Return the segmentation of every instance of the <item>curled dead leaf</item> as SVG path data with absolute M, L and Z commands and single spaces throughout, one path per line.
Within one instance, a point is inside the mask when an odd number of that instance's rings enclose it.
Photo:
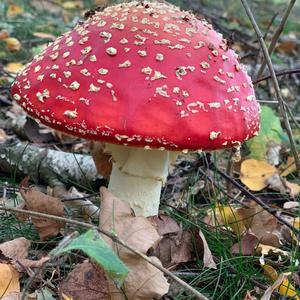
M 39 191 L 34 189 L 33 187 L 27 188 L 29 178 L 27 177 L 20 183 L 20 192 L 25 202 L 25 208 L 33 211 L 53 215 L 60 216 L 64 216 L 64 206 L 60 200 L 42 193 Z M 44 240 L 50 237 L 55 236 L 59 233 L 60 229 L 64 227 L 65 223 L 60 221 L 56 221 L 38 217 L 32 217 L 32 221 L 39 234 L 41 240 Z
M 5 242 L 1 244 L 0 245 L 0 251 L 6 256 L 12 259 L 19 259 L 26 258 L 28 255 L 28 251 L 31 245 L 31 242 L 25 238 L 24 237 L 20 237 L 10 241 Z
M 112 156 L 108 153 L 105 152 L 105 147 L 104 143 L 91 141 L 89 144 L 90 151 L 96 166 L 98 173 L 104 177 L 104 178 L 109 179 L 112 169 Z

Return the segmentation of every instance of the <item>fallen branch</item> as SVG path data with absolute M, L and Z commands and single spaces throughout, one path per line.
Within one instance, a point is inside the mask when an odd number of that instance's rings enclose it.
M 22 143 L 18 140 L 10 140 L 0 145 L 0 172 L 9 174 L 13 174 L 22 177 L 29 175 L 31 179 L 37 182 L 42 182 L 52 187 L 56 185 L 57 181 L 75 183 L 78 185 L 87 187 L 88 186 L 97 179 L 101 179 L 103 177 L 98 175 L 93 159 L 89 155 L 68 153 L 45 148 L 41 148 L 34 145 Z
M 98 228 L 97 226 L 90 224 L 70 219 L 42 213 L 15 208 L 11 208 L 0 206 L 0 210 L 9 212 L 26 214 L 32 216 L 47 219 L 68 223 L 74 225 L 80 226 L 85 228 L 94 229 L 98 230 L 98 232 L 105 235 L 115 242 L 124 247 L 133 253 L 142 258 L 149 263 L 161 271 L 165 274 L 170 277 L 188 291 L 192 293 L 196 298 L 194 299 L 205 300 L 209 300 L 208 298 L 199 292 L 191 286 L 185 282 L 168 270 L 162 266 L 151 260 L 145 255 L 139 251 L 132 248 L 125 243 L 112 233 Z

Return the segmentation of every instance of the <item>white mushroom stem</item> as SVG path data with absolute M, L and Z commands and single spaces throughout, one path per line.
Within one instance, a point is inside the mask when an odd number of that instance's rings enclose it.
M 111 153 L 113 160 L 113 166 L 108 188 L 115 196 L 128 203 L 134 211 L 136 216 L 152 216 L 158 214 L 161 190 L 167 179 L 169 164 L 176 159 L 178 153 L 174 152 L 155 150 L 147 150 L 142 148 L 119 146 L 121 145 L 105 144 L 105 151 Z

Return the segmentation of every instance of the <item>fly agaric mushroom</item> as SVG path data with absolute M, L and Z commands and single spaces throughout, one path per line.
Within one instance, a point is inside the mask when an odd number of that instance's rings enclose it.
M 251 80 L 233 50 L 229 49 L 225 39 L 204 20 L 198 20 L 192 13 L 182 11 L 177 7 L 166 3 L 133 1 L 108 7 L 102 11 L 89 13 L 89 18 L 58 38 L 33 60 L 17 78 L 12 87 L 12 96 L 32 117 L 55 129 L 77 136 L 105 142 L 105 149 L 113 155 L 113 168 L 108 188 L 117 196 L 131 205 L 137 215 L 151 216 L 158 213 L 161 188 L 166 180 L 169 164 L 179 151 L 211 150 L 229 147 L 239 147 L 242 142 L 257 134 L 259 127 L 259 106 L 256 101 Z

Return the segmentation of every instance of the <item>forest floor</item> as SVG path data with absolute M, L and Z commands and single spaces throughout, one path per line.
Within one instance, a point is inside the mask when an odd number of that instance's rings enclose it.
M 300 4 L 296 3 L 290 12 L 286 12 L 296 1 L 260 0 L 248 1 L 268 47 L 275 44 L 271 57 L 283 100 L 281 110 L 268 66 L 262 67 L 265 59 L 260 43 L 240 1 L 176 0 L 172 2 L 205 18 L 229 41 L 252 77 L 257 98 L 261 106 L 261 130 L 259 135 L 242 146 L 240 155 L 229 149 L 207 153 L 191 153 L 180 156 L 170 170 L 168 180 L 162 191 L 159 217 L 137 221 L 134 216 L 124 214 L 124 210 L 116 210 L 116 227 L 122 227 L 120 215 L 130 224 L 126 229 L 131 237 L 130 251 L 116 246 L 125 236 L 121 234 L 112 242 L 105 238 L 95 237 L 99 222 L 107 217 L 107 211 L 97 209 L 118 200 L 103 188 L 99 194 L 99 188 L 107 185 L 110 167 L 107 161 L 104 169 L 99 166 L 97 147 L 84 140 L 60 133 L 30 119 L 11 97 L 10 88 L 18 72 L 59 35 L 75 26 L 89 9 L 115 3 L 103 0 L 12 0 L 5 0 L 0 2 L 0 299 L 7 299 L 25 299 L 117 299 L 117 294 L 124 299 L 198 299 L 194 291 L 200 292 L 204 299 L 246 299 L 300 299 L 299 243 L 300 235 L 300 178 L 294 159 L 300 152 Z M 127 268 L 133 270 L 121 290 L 112 289 L 111 277 L 115 282 L 123 282 Z M 277 34 L 284 16 L 288 17 L 283 30 Z M 143 232 L 138 234 L 133 230 L 133 226 L 143 226 Z M 163 269 L 157 270 L 157 258 L 161 261 Z M 148 287 L 145 293 L 139 294 L 140 286 Z M 132 249 L 140 252 L 128 256 Z M 107 244 L 117 251 L 119 259 Z M 100 172 L 97 174 L 93 157 Z M 164 292 L 169 282 L 168 293 Z M 94 247 L 104 251 L 93 251 Z M 90 245 L 88 251 L 83 245 Z M 287 124 L 291 126 L 290 133 Z

